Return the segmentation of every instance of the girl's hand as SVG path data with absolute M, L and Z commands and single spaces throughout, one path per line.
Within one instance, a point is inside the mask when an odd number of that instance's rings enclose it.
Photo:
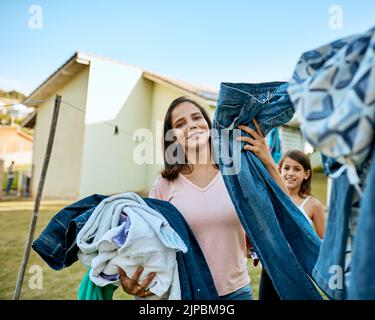
M 127 293 L 131 295 L 134 295 L 143 298 L 148 297 L 154 295 L 150 291 L 146 289 L 149 285 L 156 275 L 154 272 L 150 273 L 142 283 L 143 284 L 138 284 L 138 282 L 139 278 L 143 271 L 143 267 L 139 266 L 136 270 L 131 278 L 128 277 L 123 269 L 119 268 L 118 269 L 120 275 L 121 283 L 123 290 Z
M 256 128 L 257 132 L 246 126 L 240 125 L 239 128 L 244 131 L 251 135 L 253 138 L 242 136 L 236 139 L 239 141 L 243 141 L 247 143 L 244 147 L 245 150 L 249 150 L 254 152 L 254 153 L 264 165 L 266 169 L 274 180 L 285 193 L 288 194 L 288 191 L 284 182 L 280 174 L 277 169 L 276 165 L 267 146 L 260 128 L 256 120 L 253 118 L 253 122 Z
M 249 134 L 252 138 L 244 136 L 238 137 L 236 141 L 242 141 L 248 143 L 244 145 L 244 150 L 248 150 L 253 152 L 266 167 L 275 165 L 271 155 L 260 128 L 256 120 L 252 119 L 257 131 L 255 131 L 248 127 L 243 125 L 239 125 L 238 128 L 245 132 Z

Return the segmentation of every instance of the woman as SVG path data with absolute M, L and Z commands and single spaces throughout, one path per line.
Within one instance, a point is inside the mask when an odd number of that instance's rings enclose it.
M 252 300 L 252 291 L 247 266 L 247 260 L 245 232 L 239 220 L 217 165 L 212 160 L 211 141 L 210 137 L 211 121 L 204 109 L 196 102 L 183 96 L 172 102 L 165 116 L 164 129 L 164 169 L 159 178 L 155 181 L 149 196 L 170 202 L 179 210 L 189 224 L 203 252 L 206 259 L 219 295 L 221 300 Z M 253 139 L 241 136 L 240 140 L 249 143 L 244 149 L 254 151 L 275 179 L 285 189 L 259 129 L 257 133 L 249 128 L 241 126 L 241 129 L 252 135 Z M 120 269 L 122 285 L 125 292 L 140 297 L 146 297 L 152 294 L 145 290 L 156 274 L 150 273 L 142 283 L 137 283 L 143 269 L 141 265 L 130 278 Z

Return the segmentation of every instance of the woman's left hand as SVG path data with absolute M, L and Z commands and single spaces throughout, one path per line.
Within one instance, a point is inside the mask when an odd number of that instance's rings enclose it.
M 253 121 L 257 131 L 255 131 L 248 127 L 243 125 L 239 125 L 238 128 L 245 132 L 249 134 L 252 138 L 245 136 L 238 137 L 236 141 L 242 141 L 248 143 L 244 145 L 244 150 L 248 150 L 253 152 L 266 167 L 270 165 L 275 165 L 271 155 L 268 147 L 266 143 L 262 132 L 256 120 L 254 118 Z

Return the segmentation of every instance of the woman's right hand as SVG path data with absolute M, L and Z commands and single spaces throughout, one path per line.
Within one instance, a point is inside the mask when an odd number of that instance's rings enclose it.
M 142 273 L 144 269 L 142 266 L 138 266 L 138 267 L 130 279 L 126 274 L 124 270 L 119 267 L 118 270 L 120 275 L 121 283 L 123 289 L 126 293 L 143 298 L 153 295 L 153 293 L 146 289 L 149 285 L 156 275 L 156 273 L 152 272 L 147 276 L 141 284 L 138 283 L 139 278 Z

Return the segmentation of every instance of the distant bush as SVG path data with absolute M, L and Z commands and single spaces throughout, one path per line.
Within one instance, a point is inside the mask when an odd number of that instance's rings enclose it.
M 19 92 L 14 90 L 10 91 L 4 91 L 0 89 L 0 97 L 12 99 L 16 99 L 23 100 L 27 97 L 25 95 Z

